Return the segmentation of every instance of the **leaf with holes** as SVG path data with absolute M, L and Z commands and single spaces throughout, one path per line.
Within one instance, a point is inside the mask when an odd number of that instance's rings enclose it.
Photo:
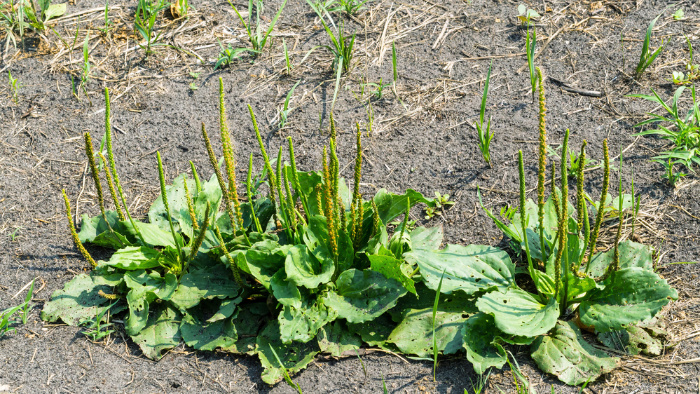
M 179 344 L 181 339 L 179 329 L 181 317 L 180 313 L 174 308 L 165 303 L 155 304 L 154 311 L 149 318 L 145 328 L 136 335 L 131 336 L 134 341 L 141 349 L 144 355 L 149 358 L 154 360 L 158 360 L 163 357 L 163 352 L 175 347 Z
M 380 273 L 370 270 L 364 270 L 350 269 L 340 274 L 336 282 L 336 291 L 329 291 L 323 298 L 324 304 L 335 310 L 339 318 L 343 318 L 352 323 L 358 323 L 374 319 L 396 305 L 397 300 L 407 292 L 403 285 L 397 281 L 386 277 Z
M 476 245 L 463 246 L 457 245 L 449 245 L 444 249 L 439 251 L 419 250 L 414 250 L 405 255 L 406 260 L 412 263 L 417 263 L 426 285 L 433 290 L 437 289 L 438 284 L 444 272 L 444 277 L 441 290 L 442 293 L 449 294 L 456 290 L 462 290 L 468 294 L 493 289 L 504 291 L 514 283 L 515 267 L 507 253 L 499 249 L 490 246 Z
M 649 271 L 653 271 L 653 265 L 652 250 L 649 246 L 627 240 L 619 243 L 620 269 L 639 267 Z M 605 273 L 614 260 L 614 249 L 595 255 L 591 261 L 589 269 L 591 277 L 600 277 Z
M 199 350 L 203 350 L 212 351 L 218 348 L 225 348 L 233 346 L 239 338 L 234 325 L 232 319 L 228 318 L 211 322 L 203 321 L 189 314 L 184 316 L 180 325 L 180 331 L 183 339 L 187 345 Z
M 292 342 L 291 344 L 283 344 L 280 337 L 279 323 L 275 320 L 269 322 L 257 338 L 257 352 L 262 364 L 265 369 L 262 374 L 262 380 L 268 384 L 274 384 L 282 380 L 284 375 L 284 369 L 291 374 L 296 373 L 306 368 L 313 360 L 315 356 L 320 350 L 316 341 L 311 341 L 307 343 Z M 282 364 L 281 366 L 274 354 L 276 353 Z
M 555 326 L 559 315 L 559 305 L 553 297 L 549 299 L 548 304 L 542 304 L 531 294 L 520 289 L 512 288 L 504 293 L 494 292 L 488 293 L 480 298 L 476 303 L 478 309 L 482 312 L 493 316 L 497 328 L 506 334 L 530 337 L 546 334 Z
M 293 306 L 284 306 L 278 317 L 280 334 L 280 338 L 283 343 L 288 344 L 294 341 L 305 343 L 309 341 L 315 337 L 319 329 L 336 318 L 337 314 L 334 310 L 324 305 L 321 299 L 312 294 L 308 294 L 308 291 L 304 290 L 302 297 L 301 304 L 298 308 Z
M 579 311 L 580 319 L 583 324 L 594 327 L 598 332 L 604 332 L 623 329 L 632 323 L 653 318 L 669 301 L 678 299 L 678 294 L 676 290 L 669 286 L 666 280 L 661 278 L 656 273 L 637 267 L 614 271 L 606 281 L 605 289 L 592 291 L 589 297 L 580 304 Z
M 294 245 L 289 251 L 285 260 L 285 271 L 287 275 L 287 280 L 291 281 L 299 286 L 303 286 L 310 289 L 316 289 L 320 284 L 329 282 L 333 274 L 335 266 L 329 255 L 327 258 L 320 259 L 315 255 L 309 252 L 307 245 Z
M 507 360 L 506 351 L 497 339 L 499 332 L 494 327 L 494 321 L 492 316 L 482 313 L 478 313 L 469 317 L 463 326 L 462 332 L 464 348 L 466 349 L 467 359 L 471 362 L 475 372 L 481 376 L 490 367 L 502 368 Z
M 411 278 L 412 272 L 411 267 L 407 265 L 404 261 L 397 259 L 392 256 L 382 255 L 369 255 L 368 257 L 370 261 L 371 269 L 382 274 L 388 278 L 394 279 L 402 284 L 407 291 L 413 294 L 416 294 L 415 283 Z
M 389 336 L 388 341 L 395 344 L 401 352 L 416 355 L 420 357 L 428 357 L 433 355 L 433 311 L 431 307 L 426 309 L 412 310 L 407 312 L 404 318 Z M 460 313 L 454 313 L 437 311 L 435 318 L 435 335 L 438 351 L 444 354 L 453 354 L 462 349 L 463 343 L 462 329 L 467 319 L 468 315 Z
M 185 310 L 193 307 L 200 303 L 202 299 L 221 298 L 234 298 L 240 293 L 240 288 L 233 279 L 230 271 L 221 265 L 217 265 L 208 269 L 202 269 L 190 271 L 181 278 L 180 284 L 176 292 L 172 296 L 171 301 L 181 310 Z
M 341 320 L 337 320 L 320 329 L 317 338 L 320 350 L 325 353 L 329 353 L 334 357 L 340 357 L 348 354 L 352 354 L 361 347 L 362 341 L 359 335 L 350 331 L 347 327 L 346 323 Z
M 538 337 L 532 345 L 532 357 L 541 369 L 546 372 L 558 376 L 560 380 L 570 385 L 579 385 L 594 380 L 602 374 L 612 371 L 617 366 L 618 358 L 608 357 L 605 353 L 594 348 L 584 340 L 578 327 L 572 322 L 564 322 L 558 321 L 551 335 Z
M 138 270 L 158 267 L 160 266 L 159 259 L 161 256 L 161 252 L 152 248 L 144 246 L 139 247 L 133 246 L 129 246 L 120 249 L 115 252 L 107 262 L 101 261 L 100 260 L 99 267 L 112 267 L 127 270 Z
M 629 325 L 626 329 L 613 331 L 602 333 L 598 333 L 597 338 L 607 347 L 630 354 L 635 355 L 642 353 L 649 355 L 660 355 L 663 349 L 663 345 L 661 341 L 642 328 L 635 325 Z

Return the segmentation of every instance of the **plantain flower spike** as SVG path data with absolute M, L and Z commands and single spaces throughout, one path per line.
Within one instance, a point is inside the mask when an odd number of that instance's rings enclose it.
M 190 163 L 191 169 L 195 183 L 196 188 L 195 192 L 199 193 L 202 191 L 201 182 L 194 164 L 191 160 Z
M 96 189 L 98 197 L 98 201 L 101 213 L 105 221 L 109 227 L 109 223 L 106 216 L 104 198 L 102 186 L 99 177 L 99 170 L 95 162 L 95 153 L 94 155 L 92 140 L 90 135 L 87 131 L 84 135 L 85 143 L 85 150 L 91 170 L 91 172 Z
M 192 197 L 189 190 L 186 178 L 183 178 L 185 192 L 187 205 L 188 207 L 188 211 L 192 224 L 193 230 L 198 230 L 199 228 L 196 215 L 194 209 L 192 199 Z
M 205 217 L 202 226 L 201 230 L 195 240 L 191 248 L 189 258 L 186 264 L 190 261 L 194 260 L 204 240 L 209 223 L 210 219 L 210 212 L 211 208 L 209 202 L 207 202 L 205 213 Z M 183 273 L 188 270 L 186 265 L 184 270 L 183 268 Z
M 81 242 L 79 237 L 77 233 L 73 222 L 70 204 L 69 200 L 66 194 L 65 189 L 63 189 L 62 194 L 64 199 L 66 214 L 68 221 L 69 225 L 69 229 L 74 243 L 83 256 L 91 265 L 94 269 L 97 265 L 96 262 L 85 248 Z
M 380 233 L 382 224 L 381 219 L 379 216 L 379 211 L 374 199 L 371 199 L 371 203 L 373 211 L 373 236 Z
M 236 217 L 234 213 L 225 182 L 218 163 L 205 127 L 204 123 L 202 123 L 202 134 L 205 144 L 210 162 L 213 168 L 218 181 L 220 187 L 222 191 L 222 197 L 224 204 L 226 210 L 232 224 L 235 224 Z
M 539 151 L 538 184 L 537 188 L 538 192 L 538 215 L 540 231 L 541 250 L 544 252 L 544 219 L 545 189 L 546 167 L 547 148 L 546 137 L 546 108 L 545 93 L 541 68 L 537 67 L 537 73 L 539 85 Z
M 221 248 L 228 260 L 231 268 L 234 279 L 239 286 L 243 287 L 245 283 L 241 277 L 236 261 L 232 258 L 226 246 L 219 228 L 214 221 L 214 228 L 217 239 L 221 246 Z
M 109 190 L 116 207 L 118 213 L 121 208 L 118 196 L 115 188 L 111 171 L 109 164 L 107 160 L 101 152 L 97 152 L 98 155 L 102 161 L 105 168 L 105 176 L 107 180 Z
M 262 233 L 262 229 L 258 218 L 255 212 L 255 208 L 253 199 L 252 188 L 252 177 L 253 159 L 253 155 L 251 152 L 249 159 L 248 174 L 247 172 L 246 187 L 247 197 L 251 207 L 251 214 L 258 233 Z
M 112 148 L 111 127 L 111 112 L 109 94 L 108 88 L 105 88 L 105 136 L 110 167 L 112 172 L 113 179 L 117 189 L 124 203 L 124 209 L 128 209 L 125 204 L 123 192 L 120 184 L 117 172 Z M 116 208 L 120 222 L 126 219 L 119 204 L 117 203 Z
M 586 158 L 586 153 L 585 149 L 587 144 L 588 143 L 584 140 L 581 146 L 580 153 L 578 160 L 578 166 L 576 178 L 577 182 L 577 193 L 576 197 L 577 211 L 577 233 L 581 232 L 583 226 L 584 216 L 584 209 L 586 209 L 586 204 L 584 194 L 584 170 Z
M 293 144 L 291 136 L 289 136 L 288 141 L 292 171 L 293 172 L 292 177 L 293 186 L 301 202 L 306 215 L 309 214 L 306 197 L 301 191 L 301 189 L 296 162 Z
M 334 204 L 332 192 L 332 185 L 333 181 L 331 176 L 328 162 L 326 161 L 327 153 L 326 147 L 324 146 L 322 158 L 323 160 L 324 182 L 324 194 L 325 216 L 326 216 L 329 233 L 331 252 L 334 260 L 337 260 L 338 253 L 337 248 L 337 235 L 335 223 L 335 217 Z
M 551 197 L 554 203 L 554 206 L 557 218 L 557 222 L 559 222 L 560 216 L 560 212 L 559 208 L 560 208 L 559 194 L 558 194 L 555 182 L 556 176 L 556 167 L 555 163 L 552 163 L 551 170 L 551 192 L 552 196 Z
M 358 212 L 354 215 L 356 222 L 353 223 L 354 228 L 352 229 L 354 245 L 356 248 L 359 247 L 359 243 L 362 238 L 362 225 L 364 213 L 363 210 L 363 203 L 360 191 L 361 172 L 362 162 L 362 154 L 361 133 L 359 125 L 356 123 L 357 130 L 356 139 L 356 149 L 357 147 L 355 163 L 354 180 L 353 205 Z
M 221 77 L 219 79 L 219 104 L 220 108 L 219 112 L 220 130 L 224 159 L 228 181 L 228 188 L 229 198 L 233 204 L 236 216 L 236 223 L 239 228 L 243 229 L 243 220 L 237 188 L 235 168 L 236 164 L 229 130 L 227 124 L 224 97 L 223 81 Z
M 588 262 L 586 272 L 587 274 L 590 267 L 590 261 L 592 260 L 600 230 L 602 223 L 603 216 L 609 184 L 610 169 L 609 162 L 609 155 L 607 138 L 603 142 L 604 168 L 604 175 L 603 182 L 599 204 L 596 216 L 595 224 L 592 230 L 589 246 L 589 251 L 587 259 Z
M 520 206 L 520 214 L 521 230 L 523 234 L 523 241 L 525 245 L 526 250 L 526 254 L 528 262 L 528 269 L 531 271 L 533 267 L 529 245 L 527 238 L 527 234 L 526 230 L 528 221 L 526 215 L 526 191 L 524 167 L 523 154 L 521 149 L 518 153 L 519 173 L 519 184 Z
M 270 185 L 270 198 L 273 204 L 276 205 L 276 201 L 275 192 L 276 189 L 274 172 L 270 164 L 269 158 L 263 143 L 257 122 L 255 115 L 251 106 L 248 105 L 249 112 L 251 117 L 256 135 L 264 162 L 265 168 L 268 173 L 268 178 Z

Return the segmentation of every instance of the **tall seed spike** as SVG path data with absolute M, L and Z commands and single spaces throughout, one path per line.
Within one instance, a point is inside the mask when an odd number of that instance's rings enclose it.
M 161 192 L 162 201 L 166 211 L 170 228 L 174 243 L 175 243 L 178 251 L 178 259 L 182 258 L 182 253 L 180 245 L 174 229 L 171 213 L 169 206 L 167 195 L 164 171 L 161 156 L 159 151 L 157 151 L 156 154 L 158 166 L 159 177 Z M 182 270 L 179 272 L 182 274 Z
M 287 199 L 287 209 L 291 227 L 296 231 L 297 227 L 297 222 L 295 212 L 295 205 L 291 190 L 289 184 L 287 177 L 287 171 L 282 171 L 282 181 L 285 187 L 285 191 Z
M 215 221 L 214 226 L 216 236 L 221 248 L 228 260 L 231 268 L 234 279 L 239 286 L 244 287 L 245 283 L 241 277 L 236 261 L 232 258 L 226 246 L 219 228 Z
M 268 173 L 268 179 L 270 183 L 270 198 L 274 206 L 276 204 L 275 191 L 276 190 L 274 173 L 270 163 L 269 158 L 265 149 L 258 126 L 256 118 L 252 108 L 249 104 L 248 106 L 249 111 L 253 124 L 253 125 L 259 145 L 263 157 L 265 168 Z
M 538 213 L 541 247 L 543 255 L 545 250 L 544 239 L 544 215 L 545 193 L 545 186 L 547 153 L 546 132 L 546 108 L 545 93 L 541 69 L 537 66 L 537 73 L 539 85 L 539 151 L 538 184 Z
M 326 216 L 329 233 L 331 253 L 335 262 L 337 259 L 338 255 L 337 246 L 337 232 L 334 207 L 335 203 L 333 195 L 333 179 L 330 173 L 329 164 L 326 160 L 327 156 L 327 150 L 325 145 L 324 147 L 322 156 L 323 162 L 324 178 L 324 194 L 325 216 Z
M 623 157 L 623 153 L 621 150 L 619 160 L 620 160 L 619 173 L 619 187 L 618 198 L 619 202 L 618 209 L 618 216 L 619 222 L 615 241 L 614 245 L 613 264 L 613 270 L 618 272 L 620 268 L 619 259 L 619 244 L 621 236 L 622 229 L 624 221 L 623 206 L 623 196 L 622 175 Z M 634 195 L 632 195 L 632 202 L 634 205 Z
M 62 194 L 64 199 L 66 214 L 68 221 L 69 225 L 69 229 L 74 243 L 83 256 L 91 265 L 94 268 L 98 265 L 85 248 L 81 242 L 76 230 L 73 222 L 70 204 L 69 200 L 66 194 L 65 189 L 63 189 Z
M 566 223 L 568 220 L 568 206 L 569 202 L 568 195 L 569 194 L 568 187 L 568 165 L 569 159 L 568 152 L 569 130 L 567 129 L 565 133 L 563 144 L 562 152 L 567 152 L 566 154 L 562 154 L 561 167 L 560 174 L 561 172 L 561 188 L 562 196 L 561 207 L 560 211 L 563 218 L 562 220 Z
M 373 211 L 373 235 L 371 236 L 374 236 L 380 232 L 381 230 L 382 223 L 381 219 L 379 215 L 379 211 L 374 199 L 370 199 Z
M 309 212 L 307 204 L 307 200 L 306 196 L 302 191 L 299 179 L 294 150 L 293 144 L 291 135 L 288 138 L 288 143 L 293 176 L 292 180 L 295 191 L 301 202 L 306 215 L 309 215 Z
M 116 186 L 120 196 L 124 199 L 122 190 L 116 169 L 112 146 L 111 108 L 110 105 L 109 92 L 108 88 L 105 88 L 105 127 L 107 151 L 111 170 L 114 182 Z M 118 216 L 121 221 L 125 220 L 125 217 L 120 206 L 118 204 L 116 208 Z M 128 207 L 124 206 L 124 209 L 128 211 Z
M 532 272 L 533 267 L 526 229 L 527 229 L 526 202 L 526 189 L 525 180 L 524 163 L 522 150 L 519 150 L 518 154 L 519 174 L 519 184 L 520 206 L 520 214 L 521 230 L 523 234 L 523 241 L 525 245 L 528 264 L 528 269 Z
M 327 217 L 331 215 L 329 210 L 331 206 L 329 201 L 330 199 L 330 191 L 331 187 L 330 174 L 329 166 L 327 160 L 327 148 L 325 145 L 322 152 L 322 166 L 323 172 L 322 176 L 323 180 L 323 215 Z
M 202 134 L 210 162 L 213 168 L 222 192 L 222 197 L 226 211 L 235 230 L 236 227 L 236 217 L 233 210 L 226 184 L 223 177 L 220 167 L 218 163 L 205 127 L 205 123 L 202 123 Z
M 121 207 L 117 193 L 114 186 L 113 179 L 109 165 L 108 161 L 101 152 L 98 152 L 98 155 L 102 161 L 105 168 L 105 176 L 107 180 L 109 190 L 115 205 L 117 212 L 121 211 Z
M 251 214 L 258 233 L 262 233 L 262 229 L 258 218 L 255 211 L 255 204 L 253 200 L 252 187 L 252 182 L 253 160 L 253 155 L 251 152 L 249 159 L 249 163 L 247 176 L 246 183 L 246 192 L 248 201 L 251 206 Z
M 551 197 L 554 203 L 554 206 L 557 218 L 557 224 L 561 215 L 560 210 L 560 205 L 559 196 L 555 181 L 556 177 L 556 167 L 555 163 L 552 163 L 551 168 Z
M 206 232 L 209 225 L 211 208 L 209 202 L 207 202 L 205 213 L 205 217 L 202 226 L 201 230 L 195 240 L 191 248 L 189 258 L 185 263 L 185 266 L 183 270 L 183 274 L 187 271 L 188 265 L 190 261 L 194 260 L 201 246 L 206 235 Z
M 592 230 L 589 247 L 589 252 L 587 258 L 587 262 L 586 273 L 588 273 L 590 266 L 590 261 L 592 260 L 602 223 L 603 216 L 609 184 L 610 169 L 609 160 L 608 142 L 606 138 L 603 142 L 604 168 L 604 176 L 599 205 L 596 215 L 596 219 L 595 224 Z
M 322 202 L 324 193 L 323 192 L 323 188 L 321 184 L 317 184 L 314 188 L 314 192 L 316 196 L 317 207 L 317 211 L 319 215 L 325 215 Z
M 337 204 L 339 208 L 339 229 L 342 229 L 343 231 L 347 231 L 346 214 L 345 208 L 343 204 L 342 199 L 339 195 L 337 199 Z
M 355 248 L 359 247 L 359 243 L 363 237 L 362 230 L 362 223 L 364 214 L 362 197 L 360 191 L 360 190 L 362 159 L 362 154 L 361 131 L 358 123 L 356 123 L 357 132 L 356 133 L 356 152 L 354 176 L 353 204 L 357 212 L 355 217 L 358 218 L 356 223 L 354 223 L 353 235 L 354 235 L 353 239 L 355 243 Z
M 84 135 L 85 145 L 85 149 L 91 171 L 92 177 L 95 184 L 96 189 L 98 197 L 98 201 L 101 213 L 106 223 L 109 225 L 106 215 L 103 191 L 101 183 L 99 176 L 99 170 L 95 162 L 95 155 L 93 151 L 93 145 L 91 137 L 88 131 Z
M 276 170 L 275 174 L 276 180 L 277 193 L 279 197 L 279 212 L 282 216 L 285 222 L 286 230 L 291 240 L 291 224 L 290 211 L 287 205 L 285 196 L 282 191 L 282 170 L 281 166 L 282 156 L 282 148 L 280 145 L 276 162 Z
M 584 170 L 586 158 L 586 152 L 585 150 L 587 143 L 585 139 L 582 143 L 578 160 L 578 169 L 576 177 L 577 183 L 577 192 L 576 196 L 577 212 L 577 230 L 578 234 L 582 230 L 584 217 L 583 212 L 585 208 L 584 184 Z
M 351 204 L 350 211 L 350 226 L 349 230 L 350 236 L 353 241 L 353 245 L 355 245 L 357 236 L 356 235 L 356 228 L 357 230 L 356 221 L 357 221 L 356 216 L 356 211 L 355 202 L 354 200 Z
M 191 169 L 195 183 L 196 188 L 196 192 L 199 193 L 202 191 L 201 182 L 197 172 L 195 164 L 191 161 L 190 162 Z
M 192 197 L 189 190 L 186 178 L 183 178 L 186 200 L 188 208 L 188 212 L 192 223 L 193 230 L 198 230 L 199 227 L 192 200 Z
M 237 187 L 235 167 L 236 163 L 233 151 L 230 133 L 228 128 L 225 107 L 223 81 L 221 77 L 219 79 L 219 121 L 222 146 L 226 172 L 228 179 L 228 188 L 229 198 L 233 204 L 236 216 L 237 227 L 243 229 L 243 221 Z
M 331 165 L 332 187 L 332 192 L 331 199 L 332 197 L 333 207 L 332 212 L 335 218 L 339 218 L 339 206 L 337 203 L 339 196 L 339 162 L 337 156 L 335 140 L 331 140 L 330 146 L 331 150 L 330 155 Z

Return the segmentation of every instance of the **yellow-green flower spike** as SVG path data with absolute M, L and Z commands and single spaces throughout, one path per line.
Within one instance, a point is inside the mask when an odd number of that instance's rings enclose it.
M 113 181 L 110 167 L 107 160 L 101 152 L 97 152 L 98 155 L 102 161 L 105 169 L 105 175 L 108 183 L 108 187 L 116 208 L 115 208 L 118 213 L 121 211 L 121 207 Z
M 528 264 L 528 269 L 532 272 L 533 267 L 526 230 L 528 222 L 526 212 L 526 187 L 525 180 L 524 163 L 522 149 L 518 153 L 519 175 L 520 210 L 520 214 L 521 230 L 523 234 L 523 241 L 525 245 Z
M 234 277 L 235 282 L 242 287 L 246 284 L 241 277 L 239 269 L 235 260 L 231 256 L 226 246 L 219 228 L 214 221 L 214 228 L 216 236 L 221 248 L 228 260 Z
M 589 246 L 589 251 L 587 261 L 586 273 L 588 273 L 590 266 L 590 261 L 592 260 L 602 223 L 609 183 L 610 170 L 608 144 L 607 139 L 603 140 L 604 170 L 604 176 L 599 204 L 596 216 L 595 224 L 592 230 Z
M 373 211 L 373 233 L 372 237 L 380 233 L 382 224 L 381 218 L 379 216 L 379 211 L 374 199 L 370 199 Z
M 335 140 L 330 140 L 330 165 L 332 185 L 331 195 L 332 201 L 332 209 L 331 211 L 335 218 L 337 218 L 339 214 L 338 211 L 337 198 L 339 195 L 338 182 L 339 184 L 339 162 L 337 157 Z
M 619 260 L 619 244 L 621 236 L 622 228 L 624 223 L 623 202 L 622 170 L 623 162 L 623 153 L 621 150 L 619 158 L 620 162 L 619 167 L 619 185 L 618 198 L 619 202 L 618 209 L 618 218 L 619 222 L 615 241 L 614 245 L 613 262 L 612 266 L 614 271 L 619 271 L 620 267 Z M 634 205 L 634 194 L 632 194 L 632 202 Z
M 539 151 L 538 184 L 537 188 L 538 194 L 538 220 L 539 218 L 541 249 L 544 255 L 545 250 L 544 243 L 544 215 L 545 193 L 546 163 L 547 159 L 546 126 L 546 108 L 545 93 L 541 69 L 538 66 L 537 70 L 539 85 Z
M 196 192 L 199 193 L 202 191 L 201 182 L 194 164 L 191 160 L 190 163 L 191 169 L 195 183 L 196 188 Z
M 342 199 L 339 195 L 337 198 L 337 205 L 339 208 L 339 226 L 338 228 L 344 230 L 342 231 L 347 231 L 346 214 L 345 208 L 343 204 Z
M 556 177 L 556 167 L 555 163 L 552 163 L 551 168 L 551 197 L 554 203 L 554 206 L 557 218 L 557 222 L 559 222 L 560 216 L 560 204 L 558 192 L 555 181 Z
M 94 269 L 97 265 L 96 262 L 85 248 L 81 242 L 76 230 L 73 222 L 70 204 L 69 200 L 64 189 L 62 191 L 65 205 L 66 213 L 69 225 L 69 229 L 74 243 L 83 256 L 91 265 Z
M 105 125 L 106 141 L 108 157 L 113 179 L 119 194 L 124 201 L 123 192 L 119 180 L 114 158 L 112 146 L 111 110 L 110 105 L 109 92 L 108 88 L 105 88 Z M 120 220 L 121 221 L 125 220 L 125 216 L 121 209 L 121 207 L 117 204 L 116 210 Z M 128 207 L 124 206 L 124 209 L 128 211 Z
M 202 244 L 206 234 L 210 219 L 210 205 L 208 201 L 207 203 L 205 213 L 205 217 L 202 226 L 201 230 L 195 240 L 191 248 L 189 258 L 186 262 L 183 270 L 183 274 L 186 273 L 188 266 L 189 262 L 194 260 Z
M 282 181 L 285 187 L 286 198 L 287 202 L 287 207 L 290 224 L 293 230 L 296 231 L 297 227 L 297 222 L 295 212 L 295 205 L 292 194 L 287 177 L 286 171 L 282 171 Z
M 288 139 L 289 152 L 293 175 L 292 178 L 293 186 L 301 202 L 306 215 L 309 215 L 309 212 L 307 204 L 307 200 L 306 196 L 302 193 L 299 179 L 294 150 L 292 139 L 291 135 Z
M 561 172 L 561 190 L 562 196 L 561 207 L 560 212 L 563 218 L 565 224 L 568 220 L 568 202 L 569 204 L 568 195 L 568 164 L 569 160 L 568 149 L 569 131 L 568 128 L 565 133 L 564 139 L 562 147 L 564 153 L 562 154 L 561 167 L 560 174 Z
M 174 229 L 173 223 L 168 201 L 166 188 L 164 171 L 161 156 L 159 150 L 156 155 L 158 166 L 159 177 L 161 192 L 162 201 L 165 208 L 168 219 L 173 240 L 176 245 L 178 252 L 178 259 L 182 258 L 182 254 L 180 246 L 176 233 Z
M 229 196 L 228 189 L 223 177 L 209 138 L 204 123 L 202 123 L 202 134 L 210 162 L 213 168 L 222 192 L 222 197 L 226 211 L 235 230 L 236 227 L 236 219 Z
M 253 200 L 252 187 L 252 181 L 253 159 L 253 155 L 251 152 L 249 159 L 248 174 L 247 172 L 246 187 L 247 198 L 251 208 L 251 215 L 256 229 L 258 233 L 262 233 L 262 229 L 258 218 L 255 211 L 255 204 Z
M 270 198 L 274 206 L 276 204 L 275 191 L 276 187 L 275 183 L 275 179 L 273 170 L 270 164 L 269 158 L 265 149 L 258 126 L 256 118 L 252 108 L 249 104 L 248 106 L 249 112 L 252 120 L 254 129 L 264 161 L 265 168 L 268 173 L 268 177 L 270 184 Z
M 95 162 L 92 140 L 90 135 L 87 131 L 84 135 L 85 145 L 85 149 L 91 171 L 92 177 L 96 188 L 100 210 L 103 217 L 109 227 L 109 223 L 106 216 L 104 198 L 103 191 L 99 176 L 99 170 Z
M 352 229 L 354 245 L 357 248 L 362 237 L 362 219 L 364 214 L 362 197 L 360 191 L 362 156 L 361 131 L 358 123 L 356 123 L 357 132 L 356 133 L 356 152 L 354 176 L 353 207 L 358 210 L 355 216 L 356 220 L 353 224 L 354 228 Z
M 584 193 L 584 173 L 586 158 L 586 152 L 585 150 L 587 143 L 585 139 L 582 143 L 578 160 L 578 167 L 576 176 L 577 184 L 576 204 L 577 206 L 577 234 L 581 231 L 583 226 L 584 214 L 583 212 L 586 207 L 586 203 Z
M 192 227 L 195 231 L 199 229 L 199 227 L 194 209 L 191 195 L 188 186 L 186 178 L 183 178 L 185 192 L 189 215 L 192 222 Z
M 324 146 L 322 158 L 323 158 L 324 184 L 324 194 L 325 216 L 326 216 L 329 233 L 331 253 L 335 262 L 337 259 L 338 254 L 337 247 L 337 236 L 334 207 L 332 184 L 332 177 L 329 171 L 329 166 L 326 160 L 327 154 L 327 148 Z
M 229 198 L 233 204 L 236 216 L 236 223 L 238 228 L 243 228 L 243 221 L 238 194 L 235 169 L 235 161 L 230 134 L 227 124 L 224 96 L 223 81 L 221 77 L 219 79 L 219 103 L 220 109 L 219 113 L 220 121 L 220 133 L 226 172 L 228 179 L 228 188 Z

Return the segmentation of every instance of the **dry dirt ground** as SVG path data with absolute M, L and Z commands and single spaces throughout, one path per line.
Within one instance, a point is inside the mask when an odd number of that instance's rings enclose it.
M 16 50 L 1 33 L 0 104 L 0 310 L 21 302 L 24 286 L 36 277 L 37 284 L 29 323 L 0 339 L 0 392 L 295 392 L 285 382 L 270 388 L 260 380 L 261 367 L 257 358 L 193 351 L 181 345 L 159 362 L 148 361 L 120 331 L 101 343 L 91 343 L 76 328 L 42 323 L 38 314 L 50 294 L 88 266 L 70 241 L 59 191 L 65 188 L 78 214 L 98 212 L 82 146 L 82 133 L 89 130 L 98 142 L 104 131 L 103 87 L 110 87 L 119 169 L 133 211 L 143 215 L 159 191 L 154 153 L 160 149 L 171 180 L 193 160 L 207 177 L 211 174 L 198 130 L 201 124 L 216 125 L 218 76 L 224 79 L 230 125 L 239 158 L 257 150 L 246 104 L 254 107 L 272 152 L 290 136 L 294 137 L 300 169 L 316 168 L 327 133 L 335 83 L 330 54 L 322 47 L 301 60 L 312 47 L 329 43 L 316 15 L 303 0 L 289 0 L 274 32 L 271 44 L 254 63 L 244 58 L 221 70 L 213 69 L 220 42 L 237 47 L 246 41 L 243 29 L 226 1 L 191 1 L 196 10 L 187 21 L 164 17 L 157 22 L 165 43 L 146 59 L 132 31 L 134 2 L 110 1 L 113 30 L 108 38 L 97 29 L 104 27 L 103 1 L 72 0 L 65 15 L 43 34 L 29 33 Z M 345 19 L 345 30 L 357 33 L 352 72 L 342 78 L 333 113 L 340 127 L 339 146 L 342 174 L 351 177 L 355 121 L 368 130 L 368 82 L 392 81 L 391 42 L 398 49 L 398 99 L 390 87 L 371 101 L 374 119 L 365 147 L 364 193 L 383 187 L 398 192 L 410 187 L 429 195 L 436 191 L 449 194 L 456 204 L 442 216 L 426 220 L 422 211 L 412 213 L 419 223 L 444 224 L 447 242 L 503 244 L 502 235 L 477 205 L 476 186 L 481 186 L 487 206 L 497 209 L 517 201 L 517 150 L 526 152 L 528 183 L 536 184 L 537 110 L 531 99 L 524 50 L 525 32 L 516 17 L 519 0 L 374 0 L 356 16 Z M 539 13 L 537 63 L 547 75 L 577 88 L 601 93 L 593 97 L 564 90 L 551 79 L 546 79 L 549 141 L 556 148 L 569 127 L 574 147 L 587 139 L 591 158 L 600 159 L 603 139 L 609 138 L 612 155 L 625 150 L 624 179 L 633 179 L 643 206 L 639 237 L 658 248 L 660 273 L 679 289 L 680 299 L 663 311 L 674 345 L 660 358 L 624 358 L 621 368 L 589 385 L 586 393 L 688 393 L 700 391 L 700 315 L 698 265 L 670 263 L 697 261 L 700 250 L 700 182 L 692 174 L 673 189 L 661 180 L 662 166 L 649 160 L 668 145 L 656 137 L 634 137 L 635 127 L 655 105 L 627 96 L 655 90 L 668 99 L 676 88 L 669 82 L 672 71 L 683 71 L 688 55 L 685 35 L 700 49 L 700 5 L 695 1 L 672 2 L 649 0 L 529 1 Z M 464 356 L 440 360 L 436 382 L 432 381 L 432 363 L 376 352 L 358 358 L 318 360 L 293 378 L 306 393 L 381 392 L 383 378 L 390 392 L 470 393 L 477 378 Z M 493 168 L 486 165 L 481 157 L 472 123 L 478 116 L 480 97 L 489 62 L 494 63 L 487 109 L 496 135 L 492 144 Z M 525 348 L 509 348 L 538 392 L 578 392 L 536 369 Z M 640 79 L 632 79 L 648 23 L 662 11 L 651 43 L 656 48 L 663 38 L 667 48 Z M 82 45 L 88 33 L 92 70 L 85 90 L 73 95 L 71 81 L 82 74 Z M 509 368 L 492 372 L 485 392 L 515 392 Z M 280 130 L 278 115 L 287 94 L 296 82 L 287 125 Z M 587 189 L 596 197 L 603 177 L 599 169 L 588 176 Z M 14 101 L 5 76 L 9 70 L 21 85 Z M 264 24 L 269 23 L 281 1 L 266 1 Z M 294 68 L 289 76 L 285 71 L 282 41 L 288 46 Z M 686 13 L 680 21 L 671 17 L 679 7 Z M 690 105 L 686 94 L 681 107 Z

